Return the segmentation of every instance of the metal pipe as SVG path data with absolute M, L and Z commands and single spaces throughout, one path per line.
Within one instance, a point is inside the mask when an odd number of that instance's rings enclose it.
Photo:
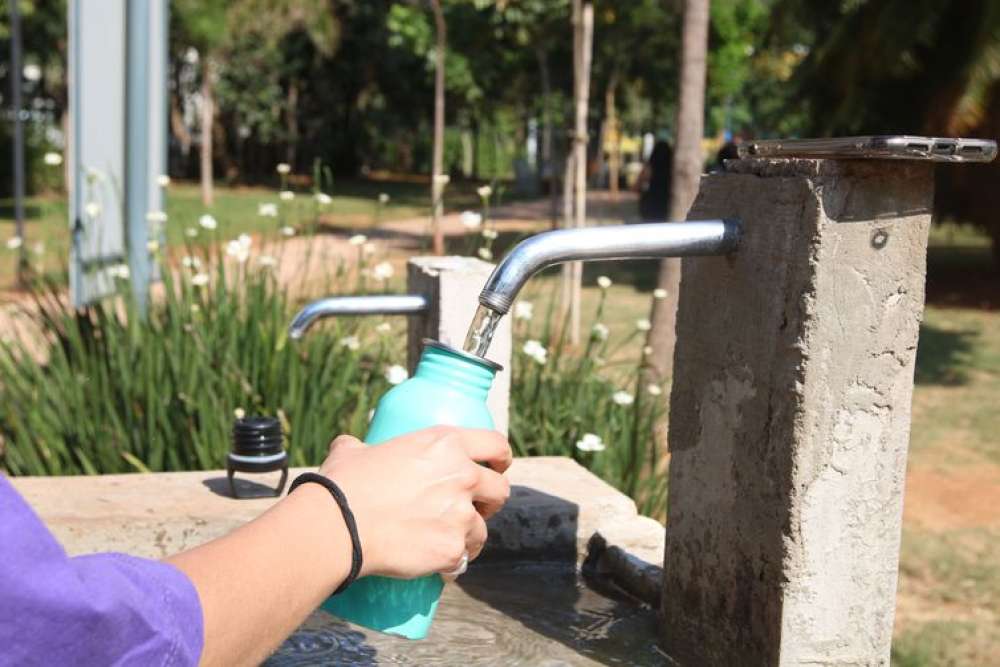
M 328 297 L 314 301 L 306 305 L 294 318 L 289 327 L 288 334 L 291 339 L 300 339 L 316 320 L 329 317 L 347 315 L 410 315 L 425 312 L 429 306 L 428 300 L 424 295 L 414 294 L 404 295 L 373 295 Z
M 507 254 L 490 276 L 479 297 L 480 304 L 500 314 L 505 314 L 510 308 L 517 294 L 529 278 L 541 270 L 555 264 L 572 261 L 636 259 L 726 254 L 735 250 L 739 241 L 741 226 L 737 220 L 706 220 L 701 221 L 655 223 L 568 229 L 541 233 L 523 241 Z

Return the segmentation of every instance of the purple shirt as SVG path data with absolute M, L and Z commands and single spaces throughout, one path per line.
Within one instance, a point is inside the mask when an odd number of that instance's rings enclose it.
M 0 474 L 0 665 L 147 665 L 170 666 L 198 664 L 203 644 L 203 622 L 200 602 L 194 586 L 182 572 L 167 563 L 115 553 L 95 554 L 70 558 L 4 475 Z

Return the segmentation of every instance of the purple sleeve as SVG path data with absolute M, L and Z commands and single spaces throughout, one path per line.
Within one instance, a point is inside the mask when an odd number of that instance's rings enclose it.
M 172 666 L 197 664 L 203 646 L 203 622 L 200 601 L 192 582 L 180 571 L 167 563 L 115 553 L 69 557 L 4 475 L 0 474 L 0 665 L 145 665 Z

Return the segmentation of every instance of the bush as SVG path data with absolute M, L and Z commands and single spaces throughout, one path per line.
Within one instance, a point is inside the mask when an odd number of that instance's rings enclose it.
M 32 318 L 44 336 L 44 364 L 22 341 L 9 341 L 0 346 L 0 370 L 5 378 L 0 406 L 0 431 L 5 441 L 1 462 L 11 474 L 62 474 L 209 469 L 223 465 L 235 410 L 280 416 L 286 426 L 292 463 L 305 466 L 321 460 L 332 436 L 340 432 L 363 433 L 376 398 L 389 387 L 384 375 L 396 339 L 374 334 L 363 320 L 333 322 L 333 335 L 313 335 L 293 344 L 285 338 L 292 307 L 268 270 L 240 269 L 236 276 L 220 274 L 200 288 L 187 278 L 175 281 L 165 269 L 164 295 L 151 306 L 147 318 L 139 317 L 132 300 L 123 294 L 78 312 L 67 305 L 55 288 L 38 290 Z M 358 337 L 368 341 L 362 349 Z
M 310 335 L 292 344 L 285 336 L 294 308 L 270 269 L 244 257 L 234 276 L 217 256 L 213 277 L 197 268 L 172 272 L 164 266 L 164 288 L 142 318 L 125 288 L 119 296 L 78 312 L 68 305 L 55 285 L 37 289 L 31 316 L 42 336 L 42 362 L 36 341 L 13 340 L 0 344 L 0 370 L 5 378 L 0 397 L 0 433 L 4 440 L 0 462 L 13 475 L 51 475 L 211 469 L 224 465 L 234 413 L 278 415 L 287 431 L 291 461 L 296 465 L 316 465 L 324 457 L 328 441 L 339 432 L 363 434 L 376 399 L 389 388 L 385 371 L 404 354 L 398 338 L 366 319 L 332 321 L 325 335 Z M 549 312 L 542 331 L 520 346 L 513 363 L 510 436 L 517 455 L 569 455 L 638 501 L 642 510 L 661 510 L 664 500 L 664 475 L 652 473 L 660 461 L 652 433 L 660 402 L 646 399 L 649 390 L 637 391 L 637 364 L 602 362 L 619 357 L 629 340 L 610 348 L 600 331 L 592 335 L 581 355 L 568 346 Z M 521 304 L 518 335 L 533 335 Z
M 521 342 L 516 348 L 512 374 L 510 440 L 518 456 L 556 455 L 570 456 L 609 483 L 634 498 L 643 514 L 661 514 L 666 502 L 666 484 L 655 429 L 663 415 L 662 400 L 655 400 L 663 392 L 660 386 L 641 387 L 640 360 L 621 358 L 641 332 L 636 331 L 626 339 L 612 343 L 601 321 L 606 295 L 602 289 L 592 329 L 582 352 L 569 345 L 566 339 L 567 326 L 553 326 L 557 320 L 551 304 L 540 330 L 532 331 L 529 305 L 519 304 L 513 316 L 522 315 L 514 328 Z

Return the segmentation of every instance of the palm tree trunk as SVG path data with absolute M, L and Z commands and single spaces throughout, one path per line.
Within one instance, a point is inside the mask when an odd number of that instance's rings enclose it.
M 445 254 L 444 241 L 441 219 L 443 214 L 443 192 L 444 188 L 443 169 L 445 94 L 445 56 L 447 40 L 446 27 L 440 0 L 431 0 L 436 29 L 435 78 L 434 123 L 431 190 L 432 204 L 432 217 L 431 224 L 433 253 L 437 255 Z
M 203 79 L 201 89 L 201 117 L 200 174 L 202 201 L 204 206 L 208 207 L 212 206 L 214 197 L 213 184 L 213 158 L 212 135 L 214 120 L 214 99 L 213 84 L 214 68 L 211 58 L 206 56 L 204 61 Z
M 703 130 L 707 43 L 710 0 L 685 0 L 678 104 L 676 128 L 677 142 L 672 163 L 672 180 L 669 219 L 674 220 L 684 219 L 697 193 L 704 160 L 701 145 Z M 676 338 L 675 327 L 680 279 L 680 259 L 672 258 L 661 261 L 658 276 L 657 287 L 666 291 L 666 298 L 653 300 L 650 318 L 652 325 L 647 337 L 647 345 L 653 349 L 647 357 L 647 376 L 650 381 L 660 383 L 671 377 L 673 370 L 673 354 Z

